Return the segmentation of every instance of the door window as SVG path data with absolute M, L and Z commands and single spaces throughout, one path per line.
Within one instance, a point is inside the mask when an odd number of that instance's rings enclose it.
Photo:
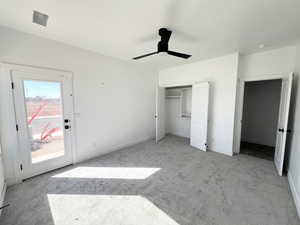
M 61 89 L 61 83 L 59 82 L 42 81 L 32 80 L 23 80 L 23 87 L 25 99 L 26 114 L 26 119 L 31 151 L 31 159 L 32 163 L 36 163 L 65 155 L 64 140 L 63 119 Z

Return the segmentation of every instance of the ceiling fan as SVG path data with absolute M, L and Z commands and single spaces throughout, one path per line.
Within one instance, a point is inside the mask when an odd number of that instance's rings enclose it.
M 187 54 L 171 51 L 169 51 L 168 45 L 170 37 L 171 37 L 172 31 L 171 31 L 166 28 L 162 28 L 160 29 L 159 30 L 159 36 L 161 36 L 161 40 L 158 43 L 157 47 L 157 51 L 143 55 L 139 56 L 133 58 L 133 60 L 137 60 L 145 57 L 161 53 L 165 53 L 170 55 L 186 59 L 187 59 L 192 56 Z

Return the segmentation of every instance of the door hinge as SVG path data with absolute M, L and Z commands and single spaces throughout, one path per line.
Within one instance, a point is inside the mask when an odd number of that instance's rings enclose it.
M 16 131 L 20 130 L 19 129 L 18 124 L 16 124 Z
M 14 89 L 14 82 L 11 82 L 11 88 Z
M 22 172 L 23 168 L 23 165 L 21 163 L 20 165 L 20 169 Z

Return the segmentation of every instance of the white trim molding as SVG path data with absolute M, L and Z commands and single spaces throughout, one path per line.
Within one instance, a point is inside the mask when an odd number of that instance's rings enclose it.
M 154 136 L 150 135 L 152 136 L 147 136 L 136 140 L 121 144 L 112 146 L 104 150 L 99 154 L 98 152 L 95 152 L 95 154 L 92 154 L 86 157 L 78 159 L 73 163 L 76 164 L 88 161 L 89 160 L 94 159 L 98 157 L 101 157 L 110 153 L 119 151 L 124 149 L 129 148 L 142 143 L 147 142 L 145 141 L 155 140 L 155 136 Z
M 267 75 L 269 74 L 263 75 L 265 74 L 249 77 L 239 77 L 242 81 L 246 82 L 255 81 L 264 81 L 269 80 L 284 79 L 289 77 L 287 76 L 291 73 L 285 73 L 283 74 L 271 74 Z
M 290 173 L 292 172 L 288 172 L 288 180 L 289 184 L 292 194 L 294 201 L 297 211 L 299 218 L 300 216 L 300 193 L 297 191 L 293 177 L 294 176 Z

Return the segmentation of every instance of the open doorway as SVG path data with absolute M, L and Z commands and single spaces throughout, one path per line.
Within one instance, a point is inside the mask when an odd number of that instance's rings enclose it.
M 239 89 L 239 98 L 237 118 L 241 123 L 237 123 L 236 134 L 236 144 L 235 153 L 245 153 L 255 156 L 273 159 L 279 175 L 282 177 L 285 154 L 287 134 L 291 132 L 288 126 L 290 102 L 292 90 L 293 78 L 293 72 L 288 75 L 280 75 L 256 77 L 255 79 L 245 79 L 240 82 Z M 268 131 L 268 135 L 261 133 Z M 272 153 L 275 147 L 275 153 Z
M 244 92 L 242 126 L 241 136 L 240 153 L 245 154 L 264 159 L 273 161 L 274 159 L 278 126 L 282 85 L 282 79 L 277 79 L 275 80 L 251 81 L 245 83 L 244 88 Z

